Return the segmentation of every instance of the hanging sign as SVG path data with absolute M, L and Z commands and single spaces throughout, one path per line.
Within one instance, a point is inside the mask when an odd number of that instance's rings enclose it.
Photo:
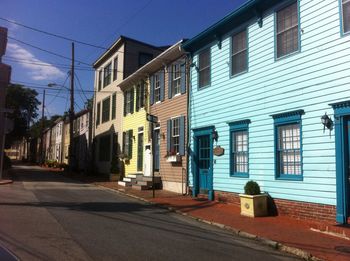
M 216 146 L 213 150 L 213 154 L 216 156 L 220 156 L 224 155 L 224 148 L 223 148 L 220 146 Z

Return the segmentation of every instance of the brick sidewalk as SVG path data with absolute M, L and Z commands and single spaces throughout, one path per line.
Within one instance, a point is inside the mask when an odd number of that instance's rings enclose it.
M 152 196 L 152 191 L 139 191 L 134 189 L 118 186 L 116 182 L 110 182 L 101 180 L 97 180 L 92 177 L 88 177 L 80 175 L 65 175 L 82 181 L 115 190 L 125 194 L 167 207 L 201 220 L 232 228 L 233 231 L 243 231 L 259 237 L 275 241 L 285 246 L 302 250 L 320 259 L 332 261 L 350 261 L 350 240 L 318 232 L 312 231 L 311 228 L 321 228 L 323 231 L 326 226 L 333 232 L 340 231 L 349 237 L 350 235 L 350 226 L 345 226 L 339 227 L 335 224 L 323 224 L 294 219 L 284 216 L 280 216 L 253 218 L 245 217 L 240 215 L 240 209 L 238 205 L 223 203 L 216 201 L 209 201 L 205 199 L 195 199 L 189 196 L 185 196 L 167 191 L 161 190 L 156 190 L 154 199 Z

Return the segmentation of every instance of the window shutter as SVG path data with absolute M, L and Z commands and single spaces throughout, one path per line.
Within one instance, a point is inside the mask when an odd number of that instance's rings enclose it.
M 145 83 L 143 80 L 141 83 L 141 91 L 140 91 L 141 93 L 140 97 L 141 99 L 140 104 L 140 108 L 144 107 L 145 105 Z
M 154 78 L 152 75 L 150 78 L 150 104 L 152 105 L 154 102 Z
M 124 95 L 124 105 L 123 108 L 124 106 L 123 111 L 123 115 L 126 116 L 126 104 L 128 92 L 127 91 L 123 93 Z
M 183 64 L 180 66 L 181 76 L 181 94 L 184 94 L 186 91 L 186 68 L 185 64 Z
M 165 95 L 164 96 L 165 88 L 165 81 L 164 77 L 165 73 L 164 71 L 165 70 L 161 71 L 159 76 L 160 78 L 160 100 L 163 101 L 164 101 Z
M 132 88 L 130 92 L 130 97 L 131 95 L 130 100 L 130 113 L 133 114 L 134 112 L 134 88 Z
M 179 133 L 180 131 L 179 142 L 179 154 L 181 155 L 185 155 L 185 116 L 181 116 L 180 118 Z
M 171 119 L 167 121 L 167 152 L 170 152 L 172 150 L 171 133 L 172 124 Z
M 139 105 L 140 99 L 139 100 L 140 89 L 140 85 L 137 85 L 136 88 L 136 112 L 138 112 L 140 107 Z
M 128 136 L 129 140 L 129 153 L 128 155 L 130 160 L 132 158 L 132 154 L 133 142 L 133 130 L 129 130 L 129 138 Z
M 173 77 L 172 72 L 172 66 L 170 66 L 172 65 L 168 66 L 168 71 L 167 69 L 168 75 L 168 98 L 171 99 L 172 97 L 172 81 Z
M 126 156 L 127 153 L 125 143 L 126 145 L 126 132 L 123 132 L 123 146 L 122 150 L 124 155 Z

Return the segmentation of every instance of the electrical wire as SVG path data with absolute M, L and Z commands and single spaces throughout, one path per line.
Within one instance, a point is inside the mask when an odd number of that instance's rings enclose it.
M 64 82 L 61 86 L 62 86 L 58 91 L 54 97 L 52 99 L 46 106 L 48 106 L 52 104 L 53 102 L 57 97 L 60 93 L 62 89 L 63 89 L 65 85 L 67 80 L 68 80 L 69 76 L 69 73 L 67 73 L 67 76 Z
M 78 40 L 64 36 L 53 33 L 52 33 L 39 29 L 26 25 L 4 18 L 0 17 L 0 20 L 6 21 L 6 22 L 14 24 L 37 32 L 45 34 L 62 39 L 73 42 L 88 46 L 96 48 L 101 49 L 107 50 L 108 48 L 92 44 Z
M 76 77 L 74 78 L 76 78 L 81 91 L 82 91 L 82 92 L 85 97 L 87 101 L 88 99 L 83 89 L 79 78 L 77 74 L 75 73 L 74 73 Z

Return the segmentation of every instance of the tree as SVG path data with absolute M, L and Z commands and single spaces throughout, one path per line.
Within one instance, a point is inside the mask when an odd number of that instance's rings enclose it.
M 25 88 L 21 85 L 15 84 L 10 84 L 7 89 L 6 102 L 6 108 L 14 110 L 12 113 L 7 116 L 14 121 L 14 129 L 7 136 L 6 140 L 7 146 L 11 145 L 13 141 L 20 139 L 28 135 L 29 127 L 30 122 L 38 116 L 38 106 L 41 104 L 37 98 L 38 93 L 34 89 Z

